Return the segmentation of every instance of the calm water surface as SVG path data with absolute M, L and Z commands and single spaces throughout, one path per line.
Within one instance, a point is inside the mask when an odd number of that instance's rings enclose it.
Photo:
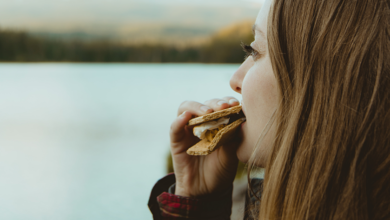
M 78 219 L 89 220 L 152 219 L 146 204 L 153 184 L 160 178 L 165 175 L 166 157 L 169 151 L 169 129 L 171 121 L 175 118 L 177 108 L 183 100 L 194 100 L 202 102 L 211 98 L 232 95 L 242 99 L 229 88 L 229 79 L 239 65 L 151 64 L 0 64 L 0 219 L 15 220 L 40 220 L 44 219 L 69 220 Z

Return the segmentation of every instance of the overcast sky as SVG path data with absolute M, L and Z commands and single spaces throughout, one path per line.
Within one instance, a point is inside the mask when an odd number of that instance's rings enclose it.
M 113 4 L 111 3 L 119 4 L 119 3 L 123 4 L 146 3 L 174 4 L 189 4 L 204 5 L 227 4 L 234 4 L 236 5 L 250 3 L 260 3 L 264 0 L 54 0 L 56 1 L 50 0 L 0 0 L 1 6 L 14 5 L 22 4 L 28 6 L 36 5 L 40 6 L 44 6 L 44 4 L 62 4 L 60 3 L 73 4 L 85 3 L 92 4 Z
M 208 25 L 212 27 L 227 25 L 234 22 L 249 18 L 254 18 L 261 7 L 262 0 L 0 0 L 0 27 L 5 28 L 15 28 L 31 30 L 65 30 L 108 27 L 118 29 L 135 25 L 160 24 L 170 24 L 179 26 L 188 25 Z

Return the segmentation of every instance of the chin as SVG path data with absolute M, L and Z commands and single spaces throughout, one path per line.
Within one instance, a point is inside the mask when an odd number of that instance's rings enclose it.
M 245 138 L 244 138 L 241 143 L 240 145 L 237 149 L 236 154 L 240 162 L 245 163 L 247 163 L 249 160 L 253 152 L 253 148 L 245 140 Z
M 242 123 L 239 136 L 240 136 L 241 142 L 238 148 L 237 149 L 236 154 L 239 161 L 243 163 L 247 163 L 250 158 L 252 151 L 249 146 L 248 139 L 246 131 L 247 122 L 243 122 L 245 123 Z

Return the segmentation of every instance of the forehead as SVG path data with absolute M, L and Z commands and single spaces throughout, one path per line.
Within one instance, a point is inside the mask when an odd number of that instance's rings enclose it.
M 263 5 L 256 19 L 255 26 L 256 24 L 257 29 L 261 30 L 265 35 L 266 37 L 267 29 L 267 20 L 270 10 L 272 4 L 272 0 L 265 0 Z

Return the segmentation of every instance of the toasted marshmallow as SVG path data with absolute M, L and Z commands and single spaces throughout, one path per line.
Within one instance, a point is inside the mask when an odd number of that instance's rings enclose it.
M 194 135 L 200 138 L 200 139 L 204 139 L 205 137 L 205 133 L 209 130 L 217 129 L 220 125 L 227 125 L 229 122 L 229 118 L 223 117 L 225 118 L 220 118 L 220 119 L 216 121 L 212 121 L 204 123 L 200 125 L 194 127 L 193 130 Z

